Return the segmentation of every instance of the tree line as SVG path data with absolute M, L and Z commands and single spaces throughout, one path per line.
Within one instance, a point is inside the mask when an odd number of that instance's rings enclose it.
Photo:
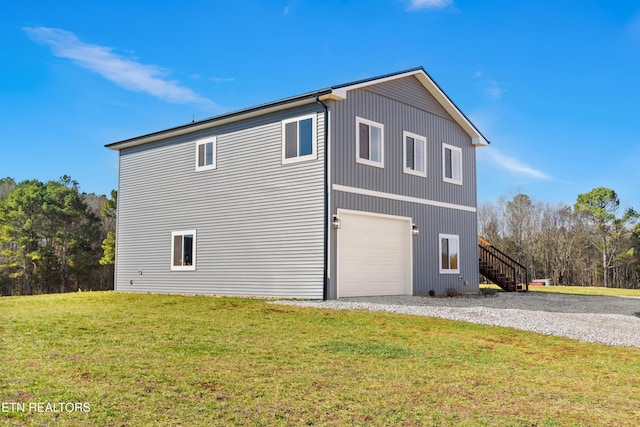
M 66 175 L 57 180 L 44 183 L 37 180 L 29 180 L 18 183 L 12 178 L 0 179 L 0 295 L 27 295 L 85 290 L 104 290 L 113 289 L 115 242 L 115 212 L 117 193 L 113 190 L 110 196 L 81 193 L 77 182 Z
M 508 255 L 527 267 L 531 279 L 551 278 L 559 285 L 616 287 L 623 288 L 640 288 L 640 226 L 637 222 L 639 215 L 633 208 L 622 209 L 618 196 L 614 190 L 602 186 L 578 196 L 574 205 L 544 203 L 535 201 L 525 194 L 518 194 L 509 199 L 503 196 L 497 202 L 481 204 L 478 208 L 479 234 Z
M 29 180 L 17 183 L 11 178 L 0 179 L 0 295 L 26 295 L 84 290 L 113 290 L 117 193 L 112 191 L 111 196 L 81 193 L 77 182 L 66 175 L 57 180 L 44 183 L 37 180 Z M 560 285 L 596 286 L 640 288 L 640 233 L 639 214 L 631 208 L 622 211 L 617 193 L 610 189 L 601 187 L 578 196 L 574 205 L 544 203 L 535 201 L 525 194 L 518 194 L 509 199 L 502 197 L 496 202 L 482 204 L 478 207 L 479 235 L 528 268 L 530 278 L 551 278 Z

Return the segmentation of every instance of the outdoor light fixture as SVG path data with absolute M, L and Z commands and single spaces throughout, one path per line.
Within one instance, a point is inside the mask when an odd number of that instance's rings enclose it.
M 419 236 L 420 231 L 416 224 L 414 223 L 413 222 L 411 232 L 412 236 L 416 237 Z
M 333 215 L 332 220 L 332 225 L 334 229 L 340 229 L 341 227 L 341 220 L 336 216 L 338 215 Z

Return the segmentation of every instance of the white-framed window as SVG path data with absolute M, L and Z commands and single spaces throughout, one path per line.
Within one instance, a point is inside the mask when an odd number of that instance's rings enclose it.
M 175 231 L 171 233 L 171 271 L 192 271 L 196 270 L 196 230 L 185 230 L 181 231 Z
M 217 138 L 214 136 L 211 137 L 203 138 L 196 141 L 196 171 L 202 171 L 216 168 L 216 160 Z
M 459 235 L 439 234 L 439 252 L 440 256 L 439 267 L 439 272 L 442 274 L 457 274 L 460 272 L 459 265 L 459 253 L 460 249 L 459 244 Z
M 365 119 L 360 117 L 356 117 L 356 161 L 359 163 L 384 168 L 384 127 L 382 124 Z
M 416 134 L 405 131 L 403 131 L 403 156 L 404 160 L 403 169 L 404 173 L 426 177 L 426 138 Z
M 283 164 L 315 159 L 317 158 L 317 148 L 316 114 L 304 116 L 285 120 L 282 121 L 282 162 Z
M 443 181 L 460 185 L 462 185 L 462 152 L 461 148 L 453 146 L 447 144 L 443 144 Z

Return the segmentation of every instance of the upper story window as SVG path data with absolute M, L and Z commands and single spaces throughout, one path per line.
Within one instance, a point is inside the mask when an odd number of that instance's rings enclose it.
M 384 167 L 384 127 L 382 124 L 358 117 L 356 117 L 356 162 L 378 167 Z
M 212 137 L 204 138 L 196 141 L 196 171 L 199 171 L 211 169 L 216 169 L 216 137 L 214 136 Z
M 404 162 L 403 171 L 406 173 L 426 177 L 426 138 L 422 136 L 405 131 L 403 133 L 403 154 Z
M 443 144 L 443 181 L 461 185 L 462 185 L 462 152 L 461 148 Z
M 316 118 L 315 114 L 306 116 L 299 117 L 282 121 L 282 164 L 314 159 L 317 158 Z
M 185 231 L 178 231 L 172 232 L 172 242 L 171 244 L 172 256 L 171 271 L 192 271 L 196 269 L 196 230 L 187 230 Z
M 439 235 L 440 243 L 440 268 L 439 270 L 441 274 L 455 274 L 460 272 L 459 265 L 459 236 L 455 235 L 441 234 Z

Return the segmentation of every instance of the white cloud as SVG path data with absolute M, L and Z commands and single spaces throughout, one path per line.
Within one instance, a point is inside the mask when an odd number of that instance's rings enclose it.
M 237 79 L 233 78 L 215 77 L 211 77 L 207 80 L 209 80 L 215 83 L 222 83 L 233 82 Z
M 443 9 L 452 5 L 454 0 L 410 0 L 408 10 L 431 9 Z
M 498 81 L 494 80 L 490 80 L 487 86 L 484 91 L 485 95 L 492 100 L 498 100 L 502 98 L 502 96 L 506 91 Z
M 504 154 L 492 147 L 484 147 L 482 150 L 490 159 L 494 165 L 515 175 L 536 180 L 548 180 L 552 178 L 545 173 L 513 157 Z
M 133 59 L 123 57 L 113 52 L 112 48 L 84 43 L 71 32 L 54 28 L 38 27 L 34 28 L 26 27 L 22 28 L 32 40 L 50 47 L 55 56 L 71 60 L 78 65 L 99 74 L 106 79 L 128 90 L 147 93 L 160 99 L 175 103 L 198 104 L 211 108 L 215 104 L 210 100 L 195 93 L 191 89 L 181 86 L 179 81 L 167 79 L 168 72 L 159 66 L 142 64 Z

